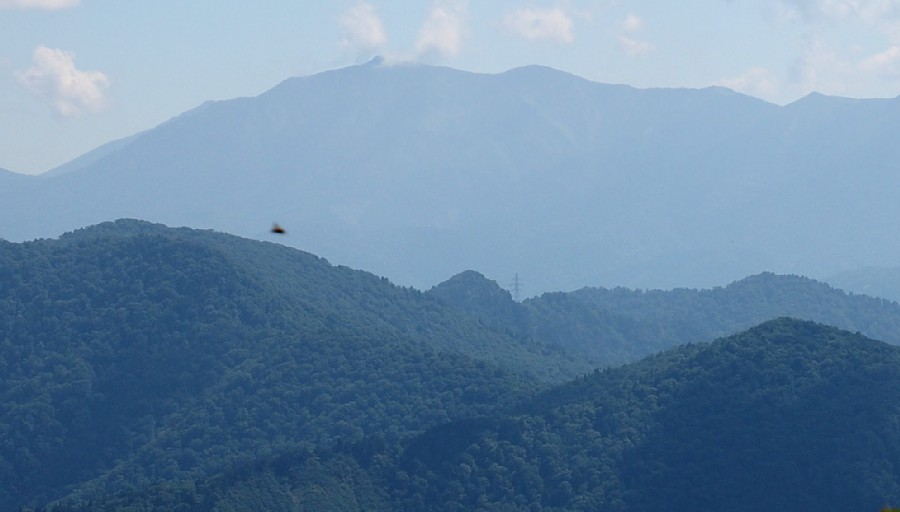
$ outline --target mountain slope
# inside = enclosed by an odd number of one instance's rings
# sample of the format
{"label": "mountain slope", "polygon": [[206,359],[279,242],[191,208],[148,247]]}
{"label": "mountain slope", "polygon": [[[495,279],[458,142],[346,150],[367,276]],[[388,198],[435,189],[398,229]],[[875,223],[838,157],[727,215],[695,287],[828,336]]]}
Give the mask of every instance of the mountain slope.
{"label": "mountain slope", "polygon": [[238,458],[291,446],[326,446],[377,434],[391,442],[452,417],[483,413],[551,381],[584,371],[587,365],[478,324],[411,289],[397,288],[381,277],[345,268],[293,249],[212,232],[168,228],[137,221],[117,221],[74,232],[63,237],[20,244],[0,241],[0,431],[4,432],[0,453],[0,501],[3,511],[56,498],[74,489],[89,495],[96,490],[197,476],[223,468]]}
{"label": "mountain slope", "polygon": [[261,239],[274,219],[298,236],[290,242],[336,261],[424,289],[464,268],[476,268],[492,276],[522,275],[531,294],[603,284],[645,287],[710,286],[764,270],[820,276],[863,265],[897,265],[890,255],[900,252],[891,221],[900,213],[896,200],[900,187],[890,164],[900,156],[889,138],[899,127],[900,100],[851,100],[814,96],[782,108],[720,88],[644,90],[596,83],[536,65],[489,76],[445,68],[371,63],[288,80],[257,97],[206,103],[155,128],[98,149],[60,173],[16,187],[0,205],[0,237],[13,241],[53,235],[82,226],[123,217],[220,230]]}
{"label": "mountain slope", "polygon": [[13,186],[18,183],[20,183],[28,179],[30,177],[1,168],[0,169],[0,184],[3,184],[5,186]]}
{"label": "mountain slope", "polygon": [[887,268],[883,267],[869,267],[845,271],[828,277],[827,281],[843,289],[876,297],[881,297],[894,301],[900,301],[900,267]]}
{"label": "mountain slope", "polygon": [[882,505],[900,500],[900,349],[834,328],[792,319],[778,319],[713,343],[686,345],[620,368],[598,372],[546,392],[510,412],[454,421],[431,429],[408,442],[399,453],[372,441],[325,453],[286,453],[207,480],[145,489],[138,494],[109,496],[92,507],[59,509],[97,512],[160,503],[193,511],[224,510],[401,510],[408,511],[497,510],[593,511],[654,510],[688,511],[726,509],[739,511],[842,510],[879,510]]}
{"label": "mountain slope", "polygon": [[[884,503],[900,501],[900,429],[900,349],[817,324],[782,318],[710,344],[685,346],[625,367],[596,374],[556,389],[522,410],[522,415],[480,423],[464,423],[434,430],[408,449],[405,468],[429,483],[420,491],[432,510],[445,510],[448,502],[490,508],[499,503],[536,504],[556,510],[711,510],[725,506],[731,510],[877,510]],[[454,431],[454,441],[433,449],[435,440]],[[479,494],[484,478],[492,482],[486,498]]]}

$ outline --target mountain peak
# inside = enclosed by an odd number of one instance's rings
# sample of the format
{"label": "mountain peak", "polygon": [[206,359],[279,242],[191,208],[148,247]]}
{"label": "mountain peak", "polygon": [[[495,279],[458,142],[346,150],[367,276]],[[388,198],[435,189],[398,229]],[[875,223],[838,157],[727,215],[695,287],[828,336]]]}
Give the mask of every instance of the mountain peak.
{"label": "mountain peak", "polygon": [[487,279],[483,274],[473,270],[466,270],[435,286],[428,293],[438,297],[444,301],[465,309],[478,304],[484,305],[485,302],[504,303],[512,301],[510,292],[501,288],[496,281]]}
{"label": "mountain peak", "polygon": [[793,274],[777,274],[770,272],[762,272],[728,284],[725,288],[732,291],[755,292],[765,295],[774,294],[778,295],[783,294],[789,289],[797,291],[804,290],[832,290],[831,286],[827,284],[804,276]]}
{"label": "mountain peak", "polygon": [[441,302],[474,317],[490,325],[499,326],[512,331],[520,330],[520,322],[522,315],[521,305],[514,301],[509,291],[500,287],[496,281],[490,280],[478,272],[472,270],[468,270],[454,276],[429,290],[427,294],[436,298]]}

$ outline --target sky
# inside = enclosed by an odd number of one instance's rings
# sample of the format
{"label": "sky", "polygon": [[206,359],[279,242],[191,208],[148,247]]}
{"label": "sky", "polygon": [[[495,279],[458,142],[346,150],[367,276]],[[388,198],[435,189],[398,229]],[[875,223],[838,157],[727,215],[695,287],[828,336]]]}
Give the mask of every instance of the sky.
{"label": "sky", "polygon": [[528,64],[545,65],[599,82],[625,84],[641,88],[723,86],[782,106],[813,92],[836,96],[893,98],[900,95],[900,0],[692,0],[681,2],[654,0],[259,0],[0,0],[0,168],[26,174],[40,174],[108,142],[151,128],[206,101],[259,95],[284,80],[361,63],[379,54],[386,64],[416,62],[484,73],[497,73]]}

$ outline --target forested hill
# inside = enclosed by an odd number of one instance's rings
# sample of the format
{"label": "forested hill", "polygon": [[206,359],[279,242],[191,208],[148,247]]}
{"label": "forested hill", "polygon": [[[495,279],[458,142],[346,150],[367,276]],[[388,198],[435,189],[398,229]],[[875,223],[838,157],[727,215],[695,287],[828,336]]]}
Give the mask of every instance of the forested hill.
{"label": "forested hill", "polygon": [[72,490],[113,489],[136,484],[198,476],[226,467],[236,459],[291,446],[327,446],[377,434],[390,442],[455,417],[485,413],[551,382],[584,372],[589,367],[541,346],[489,328],[415,290],[398,287],[374,275],[339,266],[295,249],[212,232],[169,228],[137,221],[116,221],[73,232],[62,237],[23,243],[0,242],[0,508],[6,512],[20,505],[43,503]]}
{"label": "forested hill", "polygon": [[712,343],[686,345],[623,367],[599,371],[540,394],[512,411],[456,421],[430,429],[396,450],[371,441],[326,452],[286,453],[223,473],[215,478],[146,488],[137,493],[109,495],[89,506],[59,508],[56,512],[110,512],[115,510],[256,511],[383,511],[432,512],[479,510],[490,511],[597,512],[659,510],[686,512],[726,509],[739,512],[872,511],[900,502],[900,348],[844,331],[795,319],[777,319]]}
{"label": "forested hill", "polygon": [[[900,503],[900,348],[811,322],[781,318],[716,342],[681,347],[627,366],[601,372],[553,390],[522,409],[521,414],[487,422],[462,422],[427,433],[406,452],[403,466],[429,484],[418,492],[432,505],[421,510],[447,510],[447,501],[464,505],[458,510],[505,510],[496,503],[512,503],[535,510],[658,510],[681,511],[720,510],[785,512],[799,510],[879,510],[884,503]],[[431,448],[441,436],[453,436],[438,449]]]}
{"label": "forested hill", "polygon": [[820,282],[800,276],[763,273],[714,289],[634,290],[623,288],[585,288],[572,292],[547,293],[515,304],[509,293],[476,272],[469,271],[460,274],[430,290],[429,294],[493,326],[563,347],[570,352],[581,354],[602,365],[634,361],[653,353],[685,343],[710,340],[746,329],[765,321],[784,316],[810,320],[835,326],[894,344],[900,344],[900,305],[892,301],[847,293]]}

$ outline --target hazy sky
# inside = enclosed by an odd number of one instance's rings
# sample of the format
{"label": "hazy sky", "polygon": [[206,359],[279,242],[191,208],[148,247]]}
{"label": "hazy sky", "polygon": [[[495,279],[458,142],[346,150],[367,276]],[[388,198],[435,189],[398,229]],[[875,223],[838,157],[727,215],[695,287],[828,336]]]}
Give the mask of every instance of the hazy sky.
{"label": "hazy sky", "polygon": [[570,0],[566,1],[464,0],[259,0],[0,0],[0,168],[32,174],[46,171],[108,141],[148,129],[207,100],[258,95],[287,78],[351,65],[382,54],[388,62],[415,61],[492,74],[529,63],[546,65],[601,82],[622,83],[640,87],[698,87],[721,85],[783,105],[814,91],[832,95],[859,97],[894,97],[900,94],[900,0]]}

